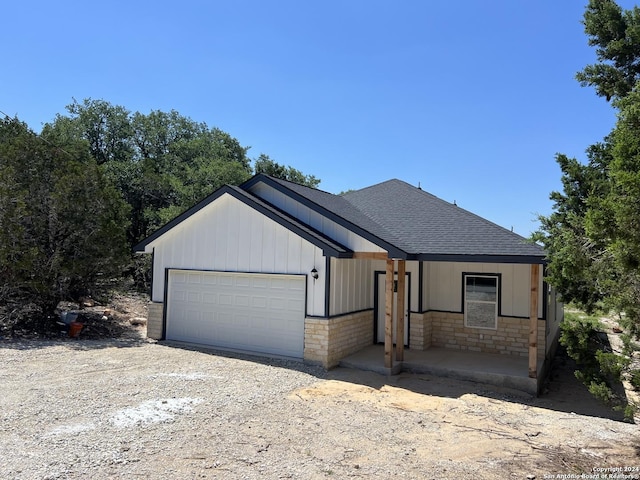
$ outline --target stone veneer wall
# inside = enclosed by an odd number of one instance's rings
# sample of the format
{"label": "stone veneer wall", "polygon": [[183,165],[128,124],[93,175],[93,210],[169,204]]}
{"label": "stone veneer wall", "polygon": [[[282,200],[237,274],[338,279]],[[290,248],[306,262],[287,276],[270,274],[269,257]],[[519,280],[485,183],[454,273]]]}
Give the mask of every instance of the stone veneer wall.
{"label": "stone veneer wall", "polygon": [[[423,323],[431,325],[430,345],[432,346],[490,353],[495,353],[528,357],[529,319],[498,317],[498,330],[470,328],[464,326],[464,317],[463,313],[428,312],[423,315],[424,319]],[[538,360],[545,359],[546,344],[544,320],[538,320]],[[428,329],[424,327],[425,337],[423,349],[428,348],[426,333]],[[418,348],[419,343],[412,338],[412,347]],[[414,320],[412,315],[412,333]]]}
{"label": "stone veneer wall", "polygon": [[432,325],[430,320],[426,314],[411,312],[410,314],[409,341],[410,348],[416,350],[426,350],[431,346],[432,332]]}
{"label": "stone veneer wall", "polygon": [[162,339],[163,333],[163,322],[164,304],[161,302],[150,302],[148,306],[147,336],[147,337],[158,340]]}
{"label": "stone veneer wall", "polygon": [[325,368],[336,367],[341,359],[373,343],[373,310],[355,313],[333,318],[305,318],[304,348],[304,361],[321,364]]}

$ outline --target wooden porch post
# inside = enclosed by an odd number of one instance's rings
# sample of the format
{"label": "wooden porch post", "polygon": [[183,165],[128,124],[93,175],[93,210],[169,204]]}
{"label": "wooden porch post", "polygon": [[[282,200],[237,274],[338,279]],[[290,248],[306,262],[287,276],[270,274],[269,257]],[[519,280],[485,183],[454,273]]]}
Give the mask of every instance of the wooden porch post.
{"label": "wooden porch post", "polygon": [[386,259],[386,272],[385,280],[386,284],[385,293],[385,340],[384,344],[385,350],[385,368],[391,369],[393,366],[393,291],[394,269],[394,259]]}
{"label": "wooden porch post", "polygon": [[397,300],[396,321],[396,360],[400,362],[404,360],[404,327],[405,301],[404,303],[405,295],[405,284],[406,262],[405,260],[398,260]]}
{"label": "wooden porch post", "polygon": [[539,289],[540,267],[537,263],[530,266],[531,273],[530,304],[530,311],[529,348],[529,378],[537,378],[537,354],[538,332],[538,303]]}

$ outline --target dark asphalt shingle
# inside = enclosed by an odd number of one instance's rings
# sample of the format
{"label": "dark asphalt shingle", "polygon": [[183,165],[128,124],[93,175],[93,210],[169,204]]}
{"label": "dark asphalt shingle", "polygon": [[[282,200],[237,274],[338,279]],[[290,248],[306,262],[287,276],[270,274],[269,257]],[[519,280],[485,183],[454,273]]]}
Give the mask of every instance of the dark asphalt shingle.
{"label": "dark asphalt shingle", "polygon": [[531,243],[522,237],[477,215],[397,179],[393,179],[367,188],[345,194],[343,198],[356,208],[389,231],[398,233],[398,247],[412,254],[475,255],[544,256],[544,250],[539,246]]}
{"label": "dark asphalt shingle", "polygon": [[516,257],[544,257],[544,250],[539,246],[531,243],[522,237],[477,215],[399,180],[394,179],[342,195],[337,195],[282,180],[269,177],[273,181],[303,197],[315,205],[332,213],[349,223],[358,226],[374,237],[382,240],[411,255],[433,255]]}

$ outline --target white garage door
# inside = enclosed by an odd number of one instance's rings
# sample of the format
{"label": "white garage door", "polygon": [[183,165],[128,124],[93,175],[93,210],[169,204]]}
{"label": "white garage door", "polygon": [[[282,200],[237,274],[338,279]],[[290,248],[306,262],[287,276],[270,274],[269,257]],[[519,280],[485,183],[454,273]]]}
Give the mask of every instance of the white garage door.
{"label": "white garage door", "polygon": [[305,277],[298,275],[279,275],[215,272],[171,270],[169,274],[167,302],[166,335],[167,339],[263,353],[302,358],[304,341],[305,291]]}

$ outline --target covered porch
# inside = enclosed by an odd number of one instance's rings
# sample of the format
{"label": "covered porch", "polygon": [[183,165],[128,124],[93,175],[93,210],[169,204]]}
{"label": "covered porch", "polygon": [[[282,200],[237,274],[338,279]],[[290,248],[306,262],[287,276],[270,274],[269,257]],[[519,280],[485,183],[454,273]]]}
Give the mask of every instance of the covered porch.
{"label": "covered porch", "polygon": [[[425,350],[416,350],[408,349],[404,350],[404,361],[395,363],[392,372],[385,366],[384,357],[385,345],[371,345],[341,360],[339,364],[342,367],[376,372],[382,374],[395,374],[402,371],[440,376],[475,382],[522,391],[537,396],[538,388],[537,378],[531,378],[528,374],[529,361],[527,357],[484,353],[438,347],[432,347]],[[538,362],[538,371],[542,370],[544,359]]]}
{"label": "covered porch", "polygon": [[[539,346],[540,327],[538,321],[540,285],[540,264],[529,264],[528,320],[528,333],[513,341],[526,345],[526,355],[507,355],[482,351],[481,347],[467,348],[439,348],[428,343],[417,342],[424,348],[409,349],[405,350],[404,342],[395,340],[405,338],[405,322],[397,320],[403,318],[406,311],[404,298],[406,261],[402,259],[386,258],[385,284],[384,345],[368,347],[344,359],[339,364],[369,370],[374,369],[386,374],[395,374],[401,371],[412,371],[418,373],[428,373],[512,388],[537,395],[540,385],[539,379],[543,378],[544,354],[540,355]],[[495,283],[496,321],[494,329],[499,328],[497,322],[499,308],[498,279]],[[470,333],[458,333],[463,336]],[[542,344],[544,350],[544,338]]]}

